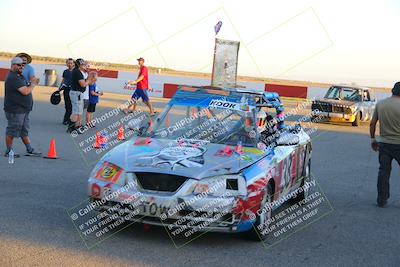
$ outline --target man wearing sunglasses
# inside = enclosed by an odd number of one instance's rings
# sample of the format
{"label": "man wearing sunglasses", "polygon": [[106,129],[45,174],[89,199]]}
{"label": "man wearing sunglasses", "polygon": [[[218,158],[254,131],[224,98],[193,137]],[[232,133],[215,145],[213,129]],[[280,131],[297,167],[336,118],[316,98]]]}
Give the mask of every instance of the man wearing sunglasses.
{"label": "man wearing sunglasses", "polygon": [[25,79],[28,85],[30,84],[32,79],[35,78],[35,73],[34,68],[29,64],[33,61],[32,60],[31,56],[26,53],[20,53],[15,56],[18,57],[22,58],[24,66],[24,68],[22,74],[22,75]]}
{"label": "man wearing sunglasses", "polygon": [[[11,67],[8,75],[5,81],[4,109],[6,118],[8,122],[5,139],[6,143],[6,152],[4,156],[8,157],[8,153],[11,151],[14,137],[21,137],[23,143],[25,144],[28,156],[40,156],[41,152],[36,152],[31,146],[28,133],[29,129],[29,114],[32,109],[33,105],[32,91],[39,81],[38,79],[34,77],[30,80],[29,86],[22,75],[24,67],[24,63],[23,59],[19,57],[16,57],[11,60]],[[16,152],[13,157],[20,157]]]}

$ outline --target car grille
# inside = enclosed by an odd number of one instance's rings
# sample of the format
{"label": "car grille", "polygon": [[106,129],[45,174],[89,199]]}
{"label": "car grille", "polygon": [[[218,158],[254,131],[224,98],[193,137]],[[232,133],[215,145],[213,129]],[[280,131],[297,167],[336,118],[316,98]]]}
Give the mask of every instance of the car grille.
{"label": "car grille", "polygon": [[311,107],[313,111],[314,110],[319,110],[321,112],[332,112],[332,105],[327,103],[323,103],[315,102],[317,103],[313,103]]}
{"label": "car grille", "polygon": [[[215,212],[202,212],[196,211],[195,217],[190,215],[193,215],[193,211],[187,210],[180,210],[176,215],[178,216],[175,218],[170,218],[168,217],[162,221],[159,217],[140,214],[130,217],[129,221],[130,220],[135,221],[141,221],[147,223],[166,226],[167,225],[175,225],[178,227],[186,227],[193,228],[199,226],[203,224],[203,222],[209,222],[205,225],[208,227],[213,227],[222,228],[232,226],[238,222],[238,218],[236,218],[234,214],[231,213],[219,214]],[[119,202],[107,201],[100,206],[96,206],[95,210],[102,212],[106,211],[111,214],[116,213],[126,215],[134,210],[130,204],[126,204]],[[214,221],[210,222],[210,218],[214,218]],[[119,210],[114,207],[120,207]]]}
{"label": "car grille", "polygon": [[158,191],[167,192],[176,192],[185,182],[189,178],[176,175],[163,174],[157,173],[152,173],[138,172],[135,173],[138,182],[141,187],[146,190]]}
{"label": "car grille", "polygon": [[344,111],[344,107],[333,106],[332,109],[333,111],[331,112],[338,113],[343,113]]}

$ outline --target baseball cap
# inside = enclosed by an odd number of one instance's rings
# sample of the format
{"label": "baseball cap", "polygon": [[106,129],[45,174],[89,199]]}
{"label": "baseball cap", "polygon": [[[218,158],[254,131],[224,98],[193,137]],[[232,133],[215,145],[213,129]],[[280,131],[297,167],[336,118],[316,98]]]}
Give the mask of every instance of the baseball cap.
{"label": "baseball cap", "polygon": [[398,96],[400,96],[400,82],[396,82],[392,90],[392,94]]}
{"label": "baseball cap", "polygon": [[12,57],[11,64],[11,65],[16,64],[23,64],[23,59],[19,57],[14,57],[13,59]]}
{"label": "baseball cap", "polygon": [[144,58],[141,57],[136,60],[138,61],[145,61]]}

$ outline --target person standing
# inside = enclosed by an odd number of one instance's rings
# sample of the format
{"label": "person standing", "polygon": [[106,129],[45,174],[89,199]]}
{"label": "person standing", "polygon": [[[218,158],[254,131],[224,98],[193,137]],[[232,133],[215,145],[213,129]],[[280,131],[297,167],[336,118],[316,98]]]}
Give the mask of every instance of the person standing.
{"label": "person standing", "polygon": [[[40,156],[41,152],[37,152],[31,147],[29,136],[29,114],[32,109],[33,105],[32,91],[39,81],[38,79],[34,77],[30,80],[30,84],[28,85],[25,79],[22,75],[24,64],[23,58],[16,57],[11,60],[11,67],[9,72],[5,81],[5,85],[4,108],[5,114],[8,124],[6,128],[6,134],[5,138],[6,146],[6,151],[4,156],[8,157],[9,153],[12,149],[14,137],[21,137],[22,141],[26,145],[27,154],[25,155],[34,156]],[[19,157],[19,154],[14,153],[14,157]]]}
{"label": "person standing", "polygon": [[[392,89],[392,96],[378,102],[375,109],[373,117],[370,124],[370,128],[371,146],[374,151],[379,151],[379,161],[380,165],[379,169],[377,187],[378,191],[377,204],[380,207],[385,207],[390,196],[390,189],[389,180],[391,172],[393,159],[395,159],[400,166],[400,82],[397,82]],[[380,133],[379,142],[375,137],[376,127],[378,120],[379,122]]]}
{"label": "person standing", "polygon": [[[88,117],[88,113],[87,109],[89,105],[89,84],[86,88],[85,92],[82,94],[83,100],[83,107],[84,111],[86,111],[85,117],[87,118]],[[86,60],[86,65],[85,70],[83,74],[85,79],[87,79],[89,75],[89,71],[90,65]],[[88,121],[86,119],[86,125],[88,125]]]}
{"label": "person standing", "polygon": [[65,106],[65,112],[63,120],[63,125],[68,125],[70,122],[70,118],[72,111],[72,107],[71,100],[69,95],[71,87],[71,85],[72,71],[74,67],[74,63],[72,58],[67,58],[66,63],[67,69],[64,70],[62,76],[61,87],[60,85],[59,91],[63,91],[64,102]]}
{"label": "person standing", "polygon": [[124,113],[126,114],[135,110],[137,102],[141,97],[143,102],[147,105],[150,111],[150,115],[152,116],[156,113],[153,108],[149,98],[148,95],[147,91],[150,89],[149,84],[148,74],[148,70],[144,63],[145,60],[141,57],[137,59],[140,70],[139,71],[138,77],[135,81],[131,82],[128,83],[131,85],[137,85],[137,87],[131,98],[133,102],[133,104],[129,105],[125,110],[124,108]]}
{"label": "person standing", "polygon": [[32,60],[31,56],[26,53],[20,53],[15,56],[23,59],[24,68],[22,74],[22,75],[25,79],[28,85],[30,84],[32,79],[35,78],[35,73],[34,68],[29,64],[33,61]]}
{"label": "person standing", "polygon": [[93,120],[93,113],[95,112],[96,106],[99,100],[99,96],[101,96],[104,94],[103,93],[99,91],[96,84],[97,78],[97,73],[94,73],[94,83],[91,85],[89,85],[89,103],[87,109],[86,117],[87,125],[90,128],[96,127],[95,126],[92,120]]}
{"label": "person standing", "polygon": [[71,123],[68,128],[69,131],[78,130],[78,133],[81,133],[80,129],[82,125],[81,124],[81,119],[83,112],[83,94],[85,91],[87,86],[93,83],[94,81],[93,77],[84,78],[84,74],[86,71],[86,62],[80,58],[75,61],[75,67],[72,72],[71,79],[71,84],[70,97],[72,105]]}

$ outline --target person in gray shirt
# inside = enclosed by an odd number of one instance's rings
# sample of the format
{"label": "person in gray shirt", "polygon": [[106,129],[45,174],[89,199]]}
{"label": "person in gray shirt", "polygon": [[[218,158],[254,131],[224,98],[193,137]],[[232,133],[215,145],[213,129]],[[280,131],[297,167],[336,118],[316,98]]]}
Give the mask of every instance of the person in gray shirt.
{"label": "person in gray shirt", "polygon": [[30,84],[32,79],[36,78],[34,69],[30,64],[32,61],[32,59],[30,55],[26,53],[20,53],[15,56],[16,57],[18,57],[22,58],[24,66],[23,70],[22,75],[25,79],[28,85]]}
{"label": "person in gray shirt", "polygon": [[[32,90],[40,81],[34,77],[30,80],[30,85],[28,86],[26,81],[22,75],[23,68],[24,68],[23,59],[19,57],[16,57],[11,60],[11,67],[5,81],[4,111],[8,124],[6,128],[6,134],[5,138],[6,146],[6,152],[4,156],[8,157],[8,155],[12,148],[14,137],[21,137],[22,141],[26,145],[27,155],[32,156],[40,156],[41,152],[36,152],[31,146],[28,133],[29,131],[29,114],[33,106]],[[14,153],[15,158],[20,156],[16,153]]]}
{"label": "person in gray shirt", "polygon": [[[390,196],[389,184],[389,180],[391,172],[393,159],[395,159],[400,166],[400,82],[397,82],[392,89],[392,96],[382,100],[377,103],[370,125],[371,148],[375,151],[379,151],[379,161],[380,165],[379,169],[377,186],[378,192],[377,203],[379,207],[385,207]],[[378,140],[375,138],[376,126],[379,120],[380,135]]]}

